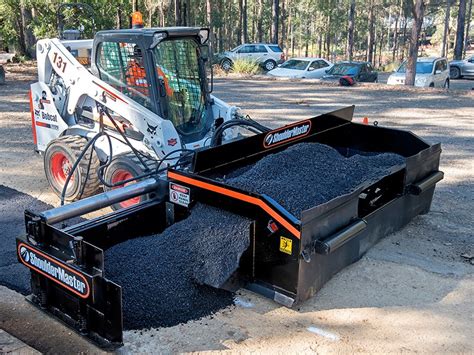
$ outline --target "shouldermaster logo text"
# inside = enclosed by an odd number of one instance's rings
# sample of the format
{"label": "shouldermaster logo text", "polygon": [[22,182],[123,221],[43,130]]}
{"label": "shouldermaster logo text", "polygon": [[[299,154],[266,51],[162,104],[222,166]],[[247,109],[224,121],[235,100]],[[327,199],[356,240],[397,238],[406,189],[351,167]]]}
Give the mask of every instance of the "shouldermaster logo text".
{"label": "shouldermaster logo text", "polygon": [[265,136],[264,143],[264,147],[267,148],[281,144],[307,135],[310,131],[311,125],[311,121],[304,121],[294,125],[281,128],[270,132]]}

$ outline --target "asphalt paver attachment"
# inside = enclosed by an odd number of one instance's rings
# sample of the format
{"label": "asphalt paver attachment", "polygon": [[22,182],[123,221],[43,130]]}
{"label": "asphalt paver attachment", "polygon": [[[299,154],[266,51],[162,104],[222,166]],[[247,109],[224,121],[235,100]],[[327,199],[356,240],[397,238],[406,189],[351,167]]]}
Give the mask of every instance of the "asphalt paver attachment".
{"label": "asphalt paver attachment", "polygon": [[[444,177],[439,170],[440,144],[431,145],[408,131],[352,123],[353,106],[195,153],[192,169],[186,170],[168,169],[166,177],[152,178],[41,213],[25,212],[26,234],[17,239],[17,258],[31,270],[32,293],[28,299],[105,348],[121,346],[123,325],[129,328],[170,325],[209,314],[232,303],[232,294],[216,287],[232,290],[245,287],[290,308],[310,298],[336,273],[357,260],[382,237],[403,227],[414,217],[429,212],[436,183]],[[154,199],[66,228],[59,228],[54,224],[136,196],[154,192]]]}

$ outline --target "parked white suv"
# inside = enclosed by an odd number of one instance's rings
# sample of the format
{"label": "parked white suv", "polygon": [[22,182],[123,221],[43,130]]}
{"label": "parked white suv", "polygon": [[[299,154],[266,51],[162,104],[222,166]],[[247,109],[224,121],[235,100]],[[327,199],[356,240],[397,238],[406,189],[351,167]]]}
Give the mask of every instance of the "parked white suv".
{"label": "parked white suv", "polygon": [[[434,87],[449,88],[450,81],[449,72],[450,72],[448,63],[446,58],[438,57],[422,57],[417,59],[416,67],[415,86],[420,87]],[[405,61],[398,69],[398,70],[389,76],[387,83],[389,85],[405,85],[405,79],[407,61]]]}
{"label": "parked white suv", "polygon": [[256,44],[243,44],[229,51],[224,52],[217,55],[218,61],[223,69],[227,71],[231,69],[234,61],[237,59],[244,59],[255,62],[259,64],[268,71],[274,69],[276,66],[284,61],[284,53],[278,44],[272,44],[258,43]]}

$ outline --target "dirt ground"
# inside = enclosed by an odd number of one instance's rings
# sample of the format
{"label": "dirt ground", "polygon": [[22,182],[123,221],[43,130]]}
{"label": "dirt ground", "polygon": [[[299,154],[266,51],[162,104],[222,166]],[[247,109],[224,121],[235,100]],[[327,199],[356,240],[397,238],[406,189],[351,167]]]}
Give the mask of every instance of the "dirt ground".
{"label": "dirt ground", "polygon": [[[260,296],[244,290],[240,291],[235,305],[207,318],[168,328],[124,332],[125,344],[119,351],[123,353],[148,352],[172,353],[181,352],[333,353],[364,352],[375,353],[402,352],[445,353],[471,352],[474,347],[473,329],[474,323],[474,265],[474,234],[474,94],[470,91],[417,90],[395,89],[379,84],[348,88],[324,86],[309,82],[278,81],[225,78],[215,80],[215,95],[240,107],[252,117],[269,126],[275,127],[352,104],[356,105],[355,121],[359,121],[366,116],[384,126],[410,130],[432,143],[441,142],[443,150],[440,169],[445,172],[445,179],[437,185],[431,212],[416,218],[404,229],[387,237],[373,248],[358,262],[340,272],[314,297],[296,309],[288,309]],[[27,90],[35,75],[16,66],[7,66],[8,85],[0,87],[0,183],[36,197],[45,202],[58,206],[58,200],[50,193],[44,176],[41,157],[33,153]],[[0,286],[0,327],[41,352],[99,352],[96,348],[57,322],[44,315],[25,302],[23,296]]]}

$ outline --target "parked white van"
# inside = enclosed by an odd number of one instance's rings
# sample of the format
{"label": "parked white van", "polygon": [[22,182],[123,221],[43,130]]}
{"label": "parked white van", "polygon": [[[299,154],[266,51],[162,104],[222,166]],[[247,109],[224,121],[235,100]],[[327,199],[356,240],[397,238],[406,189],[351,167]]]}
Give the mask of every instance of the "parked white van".
{"label": "parked white van", "polygon": [[[415,86],[420,87],[434,87],[449,88],[450,79],[449,74],[450,71],[447,59],[442,57],[422,57],[417,59],[416,67]],[[387,85],[404,85],[405,83],[406,67],[407,63],[406,61],[388,78]]]}

